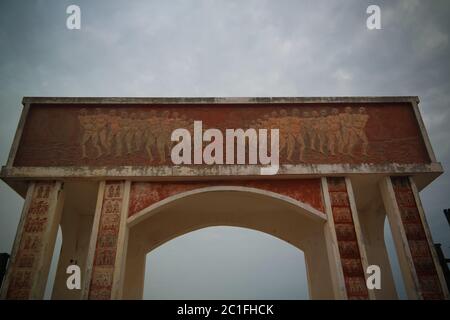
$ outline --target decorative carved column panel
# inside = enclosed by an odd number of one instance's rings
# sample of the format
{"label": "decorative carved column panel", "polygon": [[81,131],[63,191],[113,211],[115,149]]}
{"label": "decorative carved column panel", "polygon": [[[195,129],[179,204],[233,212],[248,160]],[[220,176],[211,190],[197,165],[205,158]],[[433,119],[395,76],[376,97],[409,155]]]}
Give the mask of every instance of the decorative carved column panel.
{"label": "decorative carved column panel", "polygon": [[[102,300],[112,299],[116,288],[115,281],[121,275],[121,271],[124,246],[126,239],[126,220],[128,203],[129,183],[123,181],[105,182],[100,186],[99,199],[96,215],[94,219],[93,233],[91,239],[90,257],[88,263],[87,281],[89,282],[87,299]],[[92,262],[91,269],[89,267],[90,262]]]}
{"label": "decorative carved column panel", "polygon": [[333,220],[332,222],[338,247],[339,255],[345,286],[346,295],[348,299],[367,299],[371,298],[367,289],[364,268],[364,262],[363,257],[366,255],[362,252],[363,248],[362,239],[355,220],[357,216],[355,211],[356,207],[352,204],[353,196],[348,187],[348,183],[345,178],[341,177],[326,178],[327,183],[331,210],[331,214],[328,218]]}
{"label": "decorative carved column panel", "polygon": [[26,198],[13,249],[10,265],[8,269],[7,276],[3,285],[2,298],[11,299],[41,299],[43,298],[58,228],[63,201],[62,186],[62,182],[48,181],[30,182]]}
{"label": "decorative carved column panel", "polygon": [[412,261],[414,277],[417,281],[416,286],[418,291],[419,298],[426,299],[444,299],[444,293],[433,254],[432,242],[430,240],[420,213],[421,206],[418,203],[419,199],[408,177],[391,177],[392,184],[399,213],[405,236],[405,244],[409,251],[409,255]]}

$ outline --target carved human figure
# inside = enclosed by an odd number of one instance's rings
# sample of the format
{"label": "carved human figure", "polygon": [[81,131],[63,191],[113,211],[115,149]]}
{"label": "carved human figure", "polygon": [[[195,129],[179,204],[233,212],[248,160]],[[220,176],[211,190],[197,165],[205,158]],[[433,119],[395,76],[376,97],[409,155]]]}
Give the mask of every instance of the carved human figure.
{"label": "carved human figure", "polygon": [[[305,117],[301,117],[300,116],[300,112],[298,109],[294,109],[292,112],[293,119],[292,123],[292,128],[296,143],[298,144],[299,149],[299,153],[298,157],[299,161],[304,161],[304,155],[306,146],[307,134],[308,134],[307,130],[308,127],[306,122],[308,121]],[[307,112],[303,112],[303,116],[304,115],[310,116]]]}
{"label": "carved human figure", "polygon": [[311,112],[311,117],[309,118],[310,130],[310,146],[312,150],[316,151],[318,148],[317,149],[317,144],[319,141],[319,134],[320,118],[319,113],[315,110]]}
{"label": "carved human figure", "polygon": [[100,108],[96,108],[95,111],[95,115],[93,116],[94,120],[93,120],[96,127],[96,131],[98,132],[99,141],[102,148],[107,149],[107,137],[108,123],[108,119],[106,115],[104,114]]}
{"label": "carved human figure", "polygon": [[286,158],[288,161],[292,161],[292,157],[295,149],[295,138],[291,131],[291,124],[292,126],[291,119],[293,117],[289,117],[287,111],[284,109],[280,110],[278,120],[277,118],[278,127],[280,131],[280,153],[285,150],[286,154]]}
{"label": "carved human figure", "polygon": [[136,113],[136,118],[135,122],[134,127],[135,128],[133,132],[134,134],[133,138],[134,142],[134,152],[138,152],[143,149],[142,148],[145,142],[145,137],[144,137],[146,129],[147,124],[146,117],[145,113],[141,112],[137,114]]}
{"label": "carved human figure", "polygon": [[117,126],[118,130],[115,136],[115,142],[116,150],[115,154],[117,157],[121,157],[123,149],[124,141],[126,134],[127,131],[126,124],[128,117],[128,115],[126,111],[122,111],[121,110],[120,115],[117,119],[118,120],[118,124]]}
{"label": "carved human figure", "polygon": [[107,116],[106,116],[108,124],[106,143],[106,154],[109,155],[112,153],[114,140],[115,142],[116,141],[116,137],[120,130],[120,121],[115,109],[111,109],[111,111],[110,109]]}
{"label": "carved human figure", "polygon": [[[298,138],[300,145],[302,140],[304,144],[304,150],[308,144],[311,148],[312,140],[311,123],[310,112],[306,111],[302,111],[301,124],[301,128],[300,135]],[[301,158],[303,158],[303,154],[302,152]]]}
{"label": "carved human figure", "polygon": [[[351,139],[352,143],[350,144],[351,150],[359,141],[362,145],[362,151],[363,155],[367,155],[368,139],[365,132],[365,128],[367,123],[369,119],[369,115],[366,113],[366,109],[364,107],[360,107],[357,114],[352,114],[352,132]],[[352,152],[352,150],[349,151]]]}
{"label": "carved human figure", "polygon": [[[287,137],[287,160],[292,162],[294,153],[298,138],[300,136],[301,120],[299,117],[299,110],[296,108],[292,110],[291,115],[287,117],[287,123],[286,127]],[[300,151],[300,159],[302,154],[302,149]],[[302,145],[302,143],[298,144]]]}
{"label": "carved human figure", "polygon": [[159,120],[156,116],[156,112],[155,110],[151,110],[149,114],[149,116],[145,121],[144,142],[144,146],[150,161],[153,161],[154,157],[153,156],[153,146],[155,145],[157,137],[157,129],[159,124]]}
{"label": "carved human figure", "polygon": [[136,127],[136,113],[132,112],[134,113],[131,113],[130,118],[125,119],[123,123],[124,123],[125,129],[125,140],[127,149],[127,153],[130,154],[134,151],[135,151],[135,144],[133,147],[133,142],[135,142],[136,132],[137,132]]}
{"label": "carved human figure", "polygon": [[344,108],[344,113],[339,114],[339,116],[341,127],[342,134],[343,148],[343,153],[346,154],[350,154],[352,150],[352,142],[353,144],[352,133],[353,130],[352,125],[352,108],[348,106]]}
{"label": "carved human figure", "polygon": [[343,143],[341,126],[341,122],[340,122],[338,109],[334,108],[331,110],[331,114],[326,117],[326,124],[327,128],[326,132],[328,149],[331,155],[335,155],[337,150],[339,153],[343,153]]}
{"label": "carved human figure", "polygon": [[94,118],[88,114],[86,109],[82,108],[78,117],[78,118],[82,133],[81,134],[81,141],[80,141],[82,152],[82,157],[87,159],[87,146],[89,142],[91,143],[94,148],[97,152],[97,157],[99,157],[103,154],[99,143],[99,139],[97,129]]}

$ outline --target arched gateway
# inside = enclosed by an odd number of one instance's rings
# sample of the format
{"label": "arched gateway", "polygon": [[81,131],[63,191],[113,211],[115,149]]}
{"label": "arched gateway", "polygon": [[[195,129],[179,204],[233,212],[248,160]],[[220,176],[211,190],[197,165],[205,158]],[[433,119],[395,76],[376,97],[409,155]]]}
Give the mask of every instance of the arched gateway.
{"label": "arched gateway", "polygon": [[[390,224],[408,297],[412,299],[446,299],[448,292],[436,256],[418,192],[443,172],[435,158],[419,112],[417,97],[345,97],[339,98],[23,98],[24,108],[7,164],[2,169],[1,178],[26,199],[5,281],[2,286],[2,299],[38,299],[43,297],[58,227],[62,229],[63,241],[52,298],[73,299],[125,299],[142,297],[146,254],[161,244],[187,232],[210,226],[240,226],[268,233],[296,246],[305,253],[310,296],[314,299],[396,299],[397,295],[384,241],[384,222],[387,215]],[[279,129],[279,166],[270,174],[260,175],[267,162],[251,160],[256,149],[261,160],[261,129]],[[200,132],[202,140],[194,138],[184,162],[174,164],[171,154],[177,142],[171,142],[172,133],[179,127],[190,133]],[[74,263],[82,267],[82,290],[68,290],[66,286],[66,267]],[[366,271],[369,264],[381,267],[381,290],[369,290],[366,286]],[[227,129],[243,129],[244,140],[226,137]],[[219,140],[227,144],[214,147],[212,162],[205,157],[205,150]],[[265,146],[269,149],[275,138],[266,136]],[[240,158],[239,148],[243,148],[245,159]],[[253,137],[249,129],[259,130]]]}

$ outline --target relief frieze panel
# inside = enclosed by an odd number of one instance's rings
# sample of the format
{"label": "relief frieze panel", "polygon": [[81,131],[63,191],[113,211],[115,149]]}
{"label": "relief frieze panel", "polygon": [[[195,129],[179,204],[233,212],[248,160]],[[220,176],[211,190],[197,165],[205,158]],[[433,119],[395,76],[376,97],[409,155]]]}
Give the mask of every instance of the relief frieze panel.
{"label": "relief frieze panel", "polygon": [[170,152],[175,143],[170,140],[172,130],[184,128],[192,132],[194,121],[203,121],[203,131],[209,128],[217,128],[223,132],[227,129],[269,129],[278,128],[280,132],[279,144],[281,164],[374,163],[430,163],[412,107],[403,103],[391,104],[302,104],[288,105],[148,105],[32,105],[28,117],[13,166],[152,166],[171,165]]}

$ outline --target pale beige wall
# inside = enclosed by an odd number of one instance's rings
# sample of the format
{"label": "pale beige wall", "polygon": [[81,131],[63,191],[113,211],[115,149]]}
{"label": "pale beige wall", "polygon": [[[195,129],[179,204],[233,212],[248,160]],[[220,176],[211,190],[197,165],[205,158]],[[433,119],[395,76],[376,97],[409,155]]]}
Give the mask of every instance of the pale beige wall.
{"label": "pale beige wall", "polygon": [[386,213],[378,183],[381,178],[372,176],[362,176],[352,179],[352,181],[358,214],[364,240],[369,265],[378,265],[381,270],[381,290],[373,290],[376,299],[398,299],[398,297],[396,289],[391,266],[385,242],[384,228],[386,219]]}
{"label": "pale beige wall", "polygon": [[66,281],[69,275],[66,274],[67,267],[71,264],[70,260],[75,260],[82,271],[84,270],[92,227],[93,218],[96,202],[98,183],[82,182],[65,183],[66,199],[61,219],[62,241],[61,251],[58,262],[58,267],[52,293],[52,299],[80,299],[82,290],[67,290]]}

